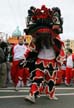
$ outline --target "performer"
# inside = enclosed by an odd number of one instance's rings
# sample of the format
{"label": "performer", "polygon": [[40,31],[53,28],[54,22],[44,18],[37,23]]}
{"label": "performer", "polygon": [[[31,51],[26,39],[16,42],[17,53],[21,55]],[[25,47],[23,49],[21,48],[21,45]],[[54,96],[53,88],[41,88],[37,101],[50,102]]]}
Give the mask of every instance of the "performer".
{"label": "performer", "polygon": [[[29,53],[28,57],[28,61],[30,56],[34,61],[32,65],[33,69],[31,67],[31,76],[30,78],[32,83],[30,87],[30,93],[29,95],[25,97],[25,99],[34,103],[35,103],[35,99],[39,96],[40,96],[40,93],[42,93],[44,89],[46,94],[49,98],[49,99],[53,99],[57,100],[57,98],[55,96],[55,90],[56,72],[56,67],[60,66],[64,57],[64,53],[63,49],[64,45],[60,38],[59,34],[62,33],[62,27],[63,21],[62,23],[61,13],[59,8],[55,7],[51,9],[49,7],[49,9],[43,5],[40,10],[33,7],[32,6],[28,12],[28,17],[29,17],[27,25],[27,29],[24,29],[25,33],[28,35],[32,35],[33,39],[33,42],[35,46],[35,50],[33,52]],[[35,54],[35,58],[34,59],[34,54],[32,57],[32,53]]]}
{"label": "performer", "polygon": [[12,56],[13,60],[11,68],[11,77],[14,84],[14,86],[18,87],[22,86],[21,87],[25,85],[27,80],[27,77],[29,77],[29,71],[28,70],[24,68],[20,68],[19,66],[19,62],[22,60],[25,60],[29,51],[29,50],[26,46],[25,44],[24,46],[24,40],[22,36],[20,36],[18,40],[18,44],[14,45],[12,49]]}
{"label": "performer", "polygon": [[67,57],[66,70],[65,82],[66,86],[70,86],[70,84],[72,77],[72,71],[74,58],[74,54],[72,54],[72,49],[70,48],[68,49],[67,50]]}

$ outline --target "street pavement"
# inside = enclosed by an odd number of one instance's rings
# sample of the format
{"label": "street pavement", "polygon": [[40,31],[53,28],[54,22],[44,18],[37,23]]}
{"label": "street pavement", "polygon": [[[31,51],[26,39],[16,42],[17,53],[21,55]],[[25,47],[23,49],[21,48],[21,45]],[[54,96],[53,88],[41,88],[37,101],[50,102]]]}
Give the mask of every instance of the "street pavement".
{"label": "street pavement", "polygon": [[57,101],[53,100],[49,100],[47,96],[44,94],[42,94],[40,98],[37,99],[35,104],[30,103],[24,100],[24,96],[26,96],[29,92],[29,87],[19,88],[16,90],[14,87],[0,88],[0,108],[74,108],[74,85],[70,86],[72,87],[67,87],[64,85],[59,85],[61,86],[56,86],[56,95],[59,99]]}

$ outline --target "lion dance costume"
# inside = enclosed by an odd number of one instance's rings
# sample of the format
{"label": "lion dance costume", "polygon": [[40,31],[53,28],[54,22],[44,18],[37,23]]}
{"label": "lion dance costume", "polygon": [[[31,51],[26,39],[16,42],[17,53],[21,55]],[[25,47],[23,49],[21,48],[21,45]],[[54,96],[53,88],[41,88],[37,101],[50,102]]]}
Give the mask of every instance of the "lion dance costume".
{"label": "lion dance costume", "polygon": [[56,68],[61,65],[63,59],[65,55],[64,56],[64,51],[63,49],[64,45],[60,38],[59,34],[63,32],[63,31],[62,27],[63,23],[61,15],[61,12],[59,8],[57,7],[53,7],[52,9],[48,8],[44,5],[41,8],[41,9],[33,7],[29,7],[31,8],[28,10],[27,24],[27,28],[23,30],[26,34],[27,35],[31,35],[32,37],[33,38],[30,46],[34,46],[33,51],[30,52],[27,60],[31,60],[31,64],[26,63],[28,64],[26,65],[30,67],[31,76],[30,79],[32,83],[30,87],[30,95],[25,97],[26,99],[30,101],[35,102],[35,100],[41,93],[45,91],[46,95],[51,99],[58,99],[55,96],[55,90],[56,72]]}

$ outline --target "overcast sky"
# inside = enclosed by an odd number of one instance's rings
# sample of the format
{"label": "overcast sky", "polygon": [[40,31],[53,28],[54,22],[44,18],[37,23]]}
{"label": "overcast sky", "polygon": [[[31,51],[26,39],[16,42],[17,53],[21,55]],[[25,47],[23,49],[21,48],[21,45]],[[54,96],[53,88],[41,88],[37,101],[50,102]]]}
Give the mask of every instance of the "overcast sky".
{"label": "overcast sky", "polygon": [[63,28],[64,30],[62,35],[61,36],[62,39],[74,39],[74,0],[0,0],[0,32],[3,32],[11,34],[15,29],[18,25],[19,26],[21,31],[23,31],[23,30],[25,26],[25,19],[27,15],[27,10],[28,10],[30,6],[41,7],[41,5],[45,4],[48,8],[57,7],[59,7],[61,10],[62,16],[64,20]]}

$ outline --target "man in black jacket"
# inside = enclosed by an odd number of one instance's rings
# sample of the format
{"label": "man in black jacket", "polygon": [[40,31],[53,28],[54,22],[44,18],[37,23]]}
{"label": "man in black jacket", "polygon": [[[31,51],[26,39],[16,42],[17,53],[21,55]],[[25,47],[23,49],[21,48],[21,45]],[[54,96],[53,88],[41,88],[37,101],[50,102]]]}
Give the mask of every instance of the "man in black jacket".
{"label": "man in black jacket", "polygon": [[8,57],[7,53],[8,55],[7,47],[7,43],[5,42],[0,42],[0,87],[6,87],[7,73],[7,64],[6,66],[7,60],[7,55]]}

